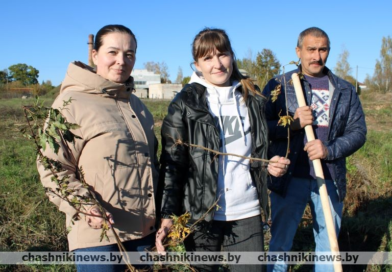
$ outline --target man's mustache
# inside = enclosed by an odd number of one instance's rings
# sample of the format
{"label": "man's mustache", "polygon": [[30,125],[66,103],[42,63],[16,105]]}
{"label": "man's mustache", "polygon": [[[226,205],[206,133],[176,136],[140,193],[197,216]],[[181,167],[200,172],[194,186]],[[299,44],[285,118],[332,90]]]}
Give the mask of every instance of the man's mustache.
{"label": "man's mustache", "polygon": [[321,60],[317,61],[314,61],[309,64],[316,64],[323,65],[323,61]]}

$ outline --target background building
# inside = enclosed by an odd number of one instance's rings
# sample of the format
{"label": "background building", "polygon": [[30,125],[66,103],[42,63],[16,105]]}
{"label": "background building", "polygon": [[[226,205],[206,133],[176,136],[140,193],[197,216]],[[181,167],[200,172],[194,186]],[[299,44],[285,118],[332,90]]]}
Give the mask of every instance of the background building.
{"label": "background building", "polygon": [[153,84],[149,85],[149,98],[152,99],[173,99],[176,94],[181,91],[182,87],[182,84],[164,84],[158,83],[160,84]]}
{"label": "background building", "polygon": [[138,97],[142,98],[146,98],[150,97],[149,94],[149,86],[152,84],[159,84],[161,83],[160,74],[156,74],[145,69],[134,69],[130,75],[134,78],[135,90],[137,92],[133,93]]}
{"label": "background building", "polygon": [[[148,69],[134,69],[131,74],[134,79],[134,87],[135,91],[134,95],[140,98],[166,99],[172,99],[177,92],[181,91],[182,87],[182,84],[161,84],[161,75],[147,70]],[[94,36],[93,34],[90,34],[88,38],[88,62],[91,67],[94,67],[92,55]]]}

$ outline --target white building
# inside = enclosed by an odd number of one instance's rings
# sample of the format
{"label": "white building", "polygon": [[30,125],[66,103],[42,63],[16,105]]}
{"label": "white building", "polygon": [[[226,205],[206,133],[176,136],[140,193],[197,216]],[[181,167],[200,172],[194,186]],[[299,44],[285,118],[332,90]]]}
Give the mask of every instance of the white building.
{"label": "white building", "polygon": [[143,98],[147,98],[149,95],[149,86],[152,84],[157,84],[161,83],[160,74],[156,74],[145,69],[134,69],[131,74],[131,75],[134,79],[135,87],[135,91],[137,92],[133,93],[138,97]]}
{"label": "white building", "polygon": [[182,84],[162,84],[158,83],[160,84],[151,84],[149,87],[149,98],[152,99],[173,99],[176,94],[181,91],[182,87]]}
{"label": "white building", "polygon": [[358,86],[359,86],[361,90],[366,90],[367,88],[367,86],[363,83],[358,82]]}

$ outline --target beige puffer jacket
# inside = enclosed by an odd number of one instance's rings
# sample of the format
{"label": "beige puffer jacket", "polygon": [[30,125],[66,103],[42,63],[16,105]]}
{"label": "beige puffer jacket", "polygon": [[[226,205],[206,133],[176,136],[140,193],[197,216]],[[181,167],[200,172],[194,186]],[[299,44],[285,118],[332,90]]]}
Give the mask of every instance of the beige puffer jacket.
{"label": "beige puffer jacket", "polygon": [[[75,164],[83,168],[86,182],[93,187],[96,195],[104,206],[113,216],[115,222],[114,227],[122,241],[141,238],[155,231],[156,210],[155,201],[158,179],[158,165],[155,146],[156,142],[153,129],[153,117],[143,103],[123,84],[118,84],[105,79],[95,74],[91,68],[79,62],[75,62],[70,64],[59,94],[52,106],[54,108],[63,108],[63,102],[72,97],[72,102],[62,112],[68,122],[79,124],[80,128],[72,132],[82,138],[76,140],[75,145],[70,145],[74,159],[63,147],[56,156],[48,146],[44,153],[46,157],[54,158],[62,163],[66,170],[58,176],[69,175],[71,181],[70,186],[79,190],[78,195],[84,195],[86,189],[80,187],[80,183],[75,174]],[[108,232],[110,241],[100,241],[101,230],[92,229],[88,225],[83,215],[74,225],[70,224],[75,211],[67,202],[52,194],[48,193],[49,197],[67,217],[67,227],[71,227],[68,237],[70,250],[117,243],[111,231]],[[51,181],[51,173],[45,170],[38,160],[38,168],[44,187],[56,188],[56,184]]]}

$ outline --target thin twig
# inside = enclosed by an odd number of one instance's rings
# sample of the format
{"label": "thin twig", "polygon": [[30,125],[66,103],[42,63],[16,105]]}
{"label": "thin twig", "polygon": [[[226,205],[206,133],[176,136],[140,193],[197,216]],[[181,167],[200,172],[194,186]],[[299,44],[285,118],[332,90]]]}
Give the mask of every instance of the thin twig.
{"label": "thin twig", "polygon": [[178,140],[175,140],[175,145],[182,145],[186,146],[191,147],[202,149],[208,151],[217,155],[226,156],[233,156],[238,157],[252,161],[259,161],[268,163],[271,162],[278,162],[265,159],[258,158],[254,158],[240,155],[232,153],[226,153],[217,151],[203,146],[192,144],[184,142],[180,139],[176,139]]}
{"label": "thin twig", "polygon": [[[82,170],[78,167],[74,167],[76,168],[76,173],[79,177],[79,180],[82,184],[88,191],[91,197],[92,203],[72,202],[68,198],[57,193],[52,189],[48,188],[49,191],[60,198],[68,203],[75,208],[77,214],[82,214],[105,219],[105,224],[107,223],[111,226],[110,228],[115,238],[121,254],[124,259],[128,269],[132,272],[138,271],[130,264],[129,255],[125,254],[126,250],[121,241],[117,233],[110,223],[107,215],[105,210],[96,197],[94,193],[90,190],[88,185],[84,179],[84,175]],[[37,139],[39,139],[33,128],[28,117],[28,113],[30,113],[32,117],[36,114],[27,107],[23,107],[26,120],[31,133],[31,135],[37,148],[37,152],[40,159],[46,158],[43,154],[41,150],[41,146]],[[79,208],[75,207],[75,204],[86,205],[96,205],[100,211],[102,215],[95,215],[84,212]],[[57,129],[56,131],[61,138],[61,140],[65,145],[72,157],[76,161],[74,156],[67,142],[64,138],[63,134]],[[57,178],[55,170],[58,171],[57,167],[48,160],[47,163],[51,166],[48,170],[52,173],[53,176]],[[107,230],[105,225],[101,231],[106,232]],[[102,234],[107,237],[106,233]]]}
{"label": "thin twig", "polygon": [[[282,69],[283,73],[284,87],[285,97],[286,115],[287,116],[289,116],[288,108],[287,95],[287,85],[285,75],[285,67],[284,65]],[[288,133],[287,140],[287,146],[285,158],[289,158],[288,157],[290,150],[290,127],[288,124],[287,129],[287,135]]]}

